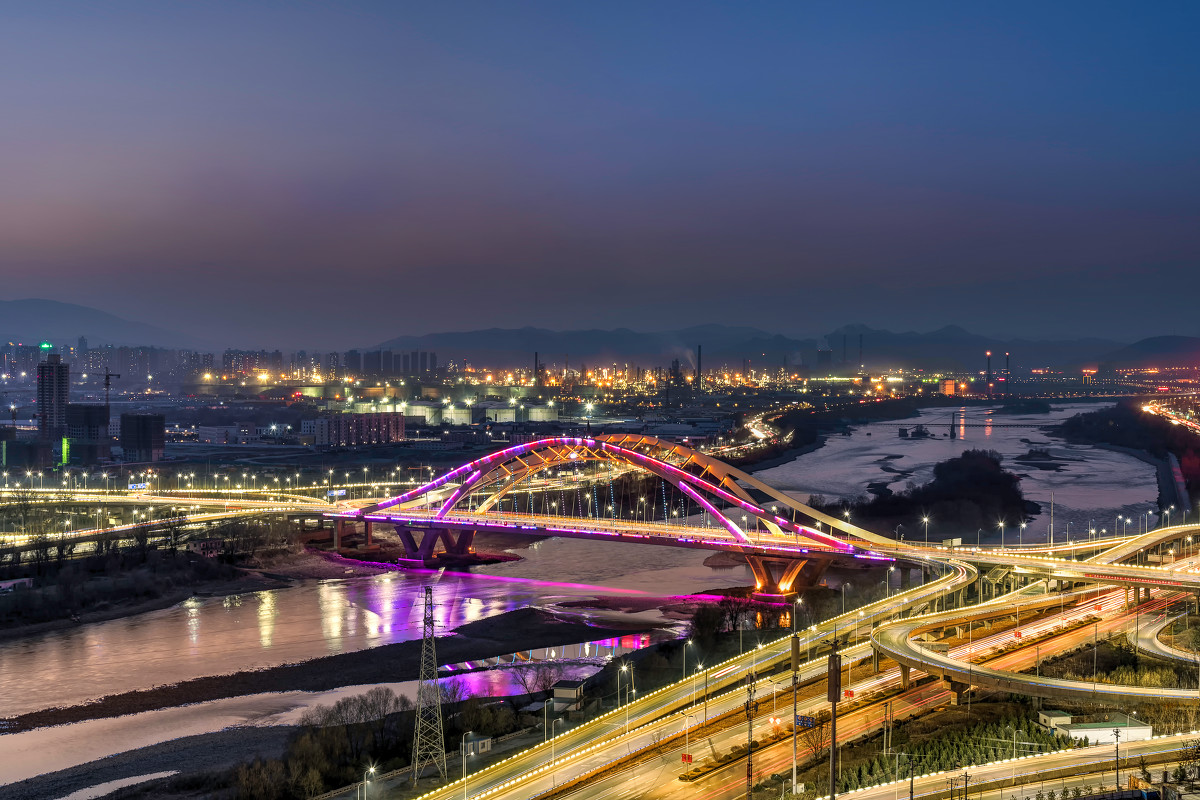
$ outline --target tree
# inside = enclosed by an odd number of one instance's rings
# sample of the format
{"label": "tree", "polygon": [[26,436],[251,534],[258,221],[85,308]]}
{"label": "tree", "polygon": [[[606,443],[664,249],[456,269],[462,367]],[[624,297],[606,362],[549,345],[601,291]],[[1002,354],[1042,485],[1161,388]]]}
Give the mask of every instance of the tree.
{"label": "tree", "polygon": [[718,605],[727,623],[726,627],[731,630],[740,630],[742,619],[751,613],[752,603],[748,598],[740,597],[725,597],[719,601]]}
{"label": "tree", "polygon": [[43,572],[50,560],[50,555],[52,548],[52,544],[49,538],[44,534],[38,534],[33,538],[32,545],[33,560],[39,575]]}
{"label": "tree", "polygon": [[459,703],[466,699],[470,696],[465,682],[458,678],[452,678],[439,681],[438,686],[440,701],[443,704],[454,704]]}
{"label": "tree", "polygon": [[61,569],[64,561],[72,556],[76,548],[76,543],[73,539],[61,538],[56,541],[56,558],[57,566]]}
{"label": "tree", "polygon": [[700,647],[706,648],[712,645],[721,629],[726,616],[719,607],[708,603],[704,603],[698,606],[692,616],[689,628],[689,637],[697,642]]}
{"label": "tree", "polygon": [[562,665],[551,662],[537,662],[535,663],[527,663],[512,669],[514,678],[527,694],[533,694],[550,690],[552,686],[560,680],[563,673]]}
{"label": "tree", "polygon": [[281,761],[272,759],[267,761],[257,759],[249,764],[243,764],[238,767],[235,777],[238,788],[238,797],[250,800],[276,800],[281,797],[285,783],[284,767]]}
{"label": "tree", "polygon": [[144,523],[134,527],[133,534],[137,554],[140,560],[144,562],[146,560],[149,547],[150,531],[150,527],[149,523]]}
{"label": "tree", "polygon": [[1180,757],[1180,763],[1185,769],[1190,786],[1193,782],[1192,777],[1200,766],[1200,740],[1191,740],[1186,742]]}
{"label": "tree", "polygon": [[811,727],[798,729],[799,738],[810,752],[812,757],[816,760],[817,782],[820,786],[820,770],[823,762],[822,758],[830,744],[830,725],[831,715],[829,710],[821,710],[814,718],[815,724]]}

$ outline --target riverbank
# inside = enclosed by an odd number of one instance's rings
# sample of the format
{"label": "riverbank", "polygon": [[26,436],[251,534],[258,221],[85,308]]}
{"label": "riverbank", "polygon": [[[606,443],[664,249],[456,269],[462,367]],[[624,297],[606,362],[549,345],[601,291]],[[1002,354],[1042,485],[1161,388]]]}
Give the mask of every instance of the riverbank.
{"label": "riverbank", "polygon": [[[106,718],[212,700],[279,691],[325,691],[343,686],[388,683],[418,679],[421,640],[414,640],[259,670],[247,670],[227,675],[203,677],[171,685],[107,696],[89,703],[62,708],[45,709],[0,721],[0,730],[16,732],[86,720]],[[437,638],[439,663],[455,663],[506,655],[514,652],[618,637],[650,628],[643,620],[627,627],[601,627],[566,621],[541,610],[524,608],[462,625],[450,635]]]}
{"label": "riverbank", "polygon": [[752,473],[788,463],[802,456],[817,451],[826,444],[826,435],[818,435],[815,441],[796,448],[791,449],[777,456],[741,466],[740,469],[747,473]]}

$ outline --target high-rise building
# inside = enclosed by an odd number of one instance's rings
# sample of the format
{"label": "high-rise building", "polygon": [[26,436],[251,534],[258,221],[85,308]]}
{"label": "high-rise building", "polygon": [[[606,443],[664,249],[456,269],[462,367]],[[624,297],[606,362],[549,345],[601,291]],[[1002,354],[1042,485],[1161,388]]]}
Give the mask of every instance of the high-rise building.
{"label": "high-rise building", "polygon": [[163,457],[165,436],[165,417],[160,414],[121,414],[120,419],[120,442],[125,462],[158,462]]}
{"label": "high-rise building", "polygon": [[[39,438],[45,441],[57,441],[64,436],[66,425],[66,411],[69,399],[69,367],[57,353],[48,353],[45,358],[37,367],[37,407]],[[48,343],[42,343],[41,348],[48,352],[52,346]]]}
{"label": "high-rise building", "polygon": [[109,420],[109,408],[101,404],[69,404],[66,411],[66,435],[69,440],[70,459],[85,464],[97,464],[100,459],[109,457],[111,438],[108,434]]}
{"label": "high-rise building", "polygon": [[362,354],[362,372],[367,375],[374,376],[378,376],[383,374],[381,366],[381,351],[369,351]]}

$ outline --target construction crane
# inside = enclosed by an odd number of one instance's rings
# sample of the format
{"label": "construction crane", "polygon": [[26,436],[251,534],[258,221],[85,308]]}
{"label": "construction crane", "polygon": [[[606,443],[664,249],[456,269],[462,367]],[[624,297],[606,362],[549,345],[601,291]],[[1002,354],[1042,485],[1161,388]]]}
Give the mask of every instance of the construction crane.
{"label": "construction crane", "polygon": [[106,366],[104,376],[104,382],[106,405],[106,410],[110,404],[109,397],[111,382],[111,378],[120,378],[122,375],[109,372]]}

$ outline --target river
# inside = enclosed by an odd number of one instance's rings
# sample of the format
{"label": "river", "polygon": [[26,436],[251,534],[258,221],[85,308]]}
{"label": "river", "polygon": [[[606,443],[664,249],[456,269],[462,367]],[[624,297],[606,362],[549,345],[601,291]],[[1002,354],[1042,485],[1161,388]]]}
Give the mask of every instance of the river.
{"label": "river", "polygon": [[[989,414],[982,408],[965,409],[968,424],[992,419],[995,424],[987,427],[959,426],[957,439],[947,437],[953,409],[929,409],[899,423],[911,429],[917,424],[926,425],[934,437],[919,439],[900,439],[896,425],[863,425],[854,427],[849,436],[831,435],[822,447],[785,464],[757,472],[755,477],[802,501],[817,493],[828,500],[868,494],[874,483],[901,492],[910,480],[918,485],[932,480],[934,465],[970,449],[994,450],[1002,456],[1004,468],[1020,475],[1023,495],[1042,506],[1021,535],[1011,522],[1005,533],[1006,542],[1015,542],[1020,534],[1024,541],[1048,541],[1050,534],[1050,506],[1053,493],[1055,540],[1084,538],[1091,527],[1111,533],[1117,516],[1132,518],[1130,530],[1136,529],[1139,515],[1157,508],[1158,487],[1154,467],[1129,455],[1087,445],[1070,444],[1035,428],[1009,428],[1002,425],[1054,425],[1080,413],[1105,407],[1096,403],[1055,404],[1049,414]],[[931,519],[930,539],[962,537],[965,543],[1000,541],[1001,532],[995,527],[982,531],[945,530]],[[1058,459],[1050,470],[1014,461],[1032,448],[1045,449]],[[906,532],[909,539],[924,538],[924,529]]]}
{"label": "river", "polygon": [[[171,608],[0,643],[0,718],[48,707],[77,704],[106,695],[206,676],[272,666],[421,638],[423,586],[432,586],[439,635],[466,623],[525,607],[555,608],[558,603],[602,596],[625,596],[639,600],[693,594],[745,579],[725,573],[718,575],[701,564],[708,552],[662,547],[551,539],[522,550],[525,560],[477,568],[471,573],[426,570],[392,572],[371,577],[305,581],[286,588],[218,598],[194,598]],[[657,611],[630,614],[589,609],[557,609],[560,613],[602,624],[606,619],[664,621]]]}

